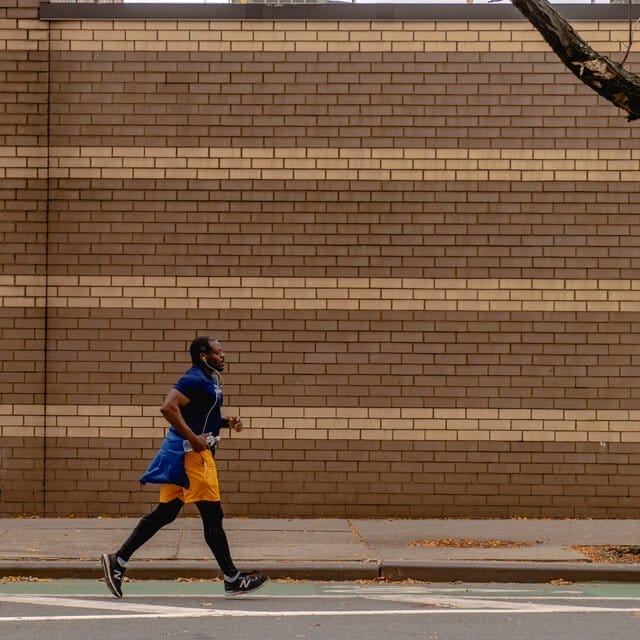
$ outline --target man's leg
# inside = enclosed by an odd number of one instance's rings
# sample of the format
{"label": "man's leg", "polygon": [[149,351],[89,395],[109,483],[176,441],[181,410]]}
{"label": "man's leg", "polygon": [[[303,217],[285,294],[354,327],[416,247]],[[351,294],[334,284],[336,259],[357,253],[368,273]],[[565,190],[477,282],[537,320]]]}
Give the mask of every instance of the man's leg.
{"label": "man's leg", "polygon": [[239,573],[232,559],[225,531],[224,531],[222,522],[224,515],[220,502],[200,501],[195,503],[200,513],[203,524],[205,540],[212,552],[225,577],[231,579],[235,579]]}
{"label": "man's leg", "polygon": [[184,504],[178,497],[173,500],[165,503],[159,503],[156,509],[142,518],[129,537],[123,544],[116,554],[118,558],[122,560],[126,563],[137,549],[139,548],[155,535],[160,529],[174,521],[178,515]]}
{"label": "man's leg", "polygon": [[244,574],[239,572],[232,560],[226,535],[222,526],[223,514],[220,502],[200,501],[195,503],[200,512],[203,522],[205,539],[220,567],[224,575],[225,595],[230,596],[242,595],[255,591],[263,586],[268,580],[267,576],[256,574]]}
{"label": "man's leg", "polygon": [[102,565],[107,585],[116,598],[122,598],[122,590],[121,585],[126,569],[126,564],[135,551],[139,548],[162,528],[175,520],[184,504],[181,499],[177,498],[169,502],[159,504],[155,510],[142,518],[132,533],[116,553],[102,555]]}

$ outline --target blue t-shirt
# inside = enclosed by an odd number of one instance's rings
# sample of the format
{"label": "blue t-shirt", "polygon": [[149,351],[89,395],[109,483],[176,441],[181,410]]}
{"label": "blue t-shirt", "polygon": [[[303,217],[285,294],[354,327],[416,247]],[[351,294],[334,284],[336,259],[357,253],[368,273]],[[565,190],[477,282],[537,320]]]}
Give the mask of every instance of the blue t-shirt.
{"label": "blue t-shirt", "polygon": [[190,399],[189,403],[181,408],[182,417],[196,435],[210,432],[215,436],[219,435],[222,422],[221,409],[223,402],[222,388],[214,376],[209,376],[197,367],[191,367],[173,387]]}

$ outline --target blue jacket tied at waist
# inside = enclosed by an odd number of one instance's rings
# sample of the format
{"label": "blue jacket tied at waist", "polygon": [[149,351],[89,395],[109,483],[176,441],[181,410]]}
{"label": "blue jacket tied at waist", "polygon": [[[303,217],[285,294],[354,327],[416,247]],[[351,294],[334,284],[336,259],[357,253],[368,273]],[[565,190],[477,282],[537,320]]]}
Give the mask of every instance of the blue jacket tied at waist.
{"label": "blue jacket tied at waist", "polygon": [[185,488],[189,488],[189,481],[186,474],[184,466],[184,459],[185,453],[183,444],[184,438],[177,433],[174,429],[169,429],[159,450],[149,465],[145,473],[140,479],[141,484],[151,483],[154,484],[174,484]]}

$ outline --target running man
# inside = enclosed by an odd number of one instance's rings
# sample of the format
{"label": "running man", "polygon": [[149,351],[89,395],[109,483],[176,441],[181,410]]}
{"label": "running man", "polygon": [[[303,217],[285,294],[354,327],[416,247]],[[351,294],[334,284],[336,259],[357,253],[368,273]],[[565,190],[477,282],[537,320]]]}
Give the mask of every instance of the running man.
{"label": "running man", "polygon": [[179,380],[165,398],[161,411],[170,426],[160,449],[141,479],[142,483],[160,483],[159,503],[155,510],[142,518],[132,533],[117,552],[102,554],[102,565],[107,585],[115,597],[122,598],[122,583],[128,561],[135,552],[162,528],[174,521],[185,503],[195,503],[203,523],[205,540],[212,552],[224,576],[224,591],[227,596],[243,595],[260,589],[269,580],[265,575],[239,572],[233,562],[222,522],[223,518],[217,472],[214,460],[215,450],[221,426],[228,426],[238,433],[244,428],[240,417],[222,417],[221,409],[223,402],[221,374],[225,366],[225,355],[218,340],[209,335],[194,339],[189,349],[193,365]]}

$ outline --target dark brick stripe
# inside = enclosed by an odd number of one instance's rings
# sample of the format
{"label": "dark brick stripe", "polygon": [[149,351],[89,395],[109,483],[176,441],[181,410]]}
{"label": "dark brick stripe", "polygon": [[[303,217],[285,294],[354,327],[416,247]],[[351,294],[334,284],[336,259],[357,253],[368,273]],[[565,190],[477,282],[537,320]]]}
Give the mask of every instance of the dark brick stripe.
{"label": "dark brick stripe", "polygon": [[635,313],[370,312],[257,310],[53,309],[49,311],[50,336],[49,401],[54,404],[159,405],[170,387],[187,366],[185,353],[187,337],[205,331],[217,334],[229,353],[230,371],[225,389],[234,406],[487,408],[640,409],[640,325]]}
{"label": "dark brick stripe", "polygon": [[[254,516],[427,517],[636,517],[640,475],[640,446],[637,442],[603,447],[598,444],[422,441],[388,442],[269,440],[227,440],[217,456],[227,515]],[[137,482],[160,441],[148,439],[90,439],[49,438],[46,478],[47,503],[53,515],[139,515],[157,501],[157,490],[150,485],[142,491]],[[4,468],[8,481],[2,497],[6,515],[35,512],[34,505],[42,499],[42,466],[27,470],[16,460],[9,460]],[[42,448],[42,439],[0,439],[0,448],[9,446],[36,451]]]}
{"label": "dark brick stripe", "polygon": [[364,181],[327,181],[55,180],[51,190],[50,271],[52,275],[128,275],[447,278],[637,278],[640,261],[636,248],[640,241],[637,212],[640,205],[639,182],[612,183],[564,182],[560,183]]}
{"label": "dark brick stripe", "polygon": [[[0,307],[0,404],[14,404],[35,405],[42,404],[44,399],[44,366],[43,362],[44,342],[45,310],[41,308],[26,308],[25,307]],[[0,474],[2,467],[0,462]]]}
{"label": "dark brick stripe", "polygon": [[619,116],[615,110],[568,72],[552,52],[528,53],[435,53],[156,52],[52,52],[51,99],[51,145],[265,147],[508,148],[593,148],[594,143],[605,148],[636,148],[640,131],[608,120]]}

